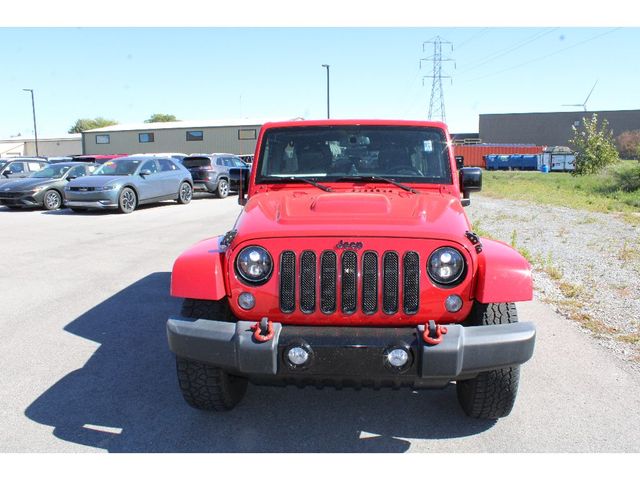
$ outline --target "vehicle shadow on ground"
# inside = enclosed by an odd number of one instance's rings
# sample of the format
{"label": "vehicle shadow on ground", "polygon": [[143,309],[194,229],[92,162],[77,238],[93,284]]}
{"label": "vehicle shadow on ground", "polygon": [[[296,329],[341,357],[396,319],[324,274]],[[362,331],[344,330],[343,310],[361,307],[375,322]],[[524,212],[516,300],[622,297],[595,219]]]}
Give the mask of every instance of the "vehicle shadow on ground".
{"label": "vehicle shadow on ground", "polygon": [[251,385],[243,402],[231,412],[221,413],[202,412],[191,408],[183,401],[177,385],[173,355],[168,349],[165,330],[166,319],[179,311],[181,300],[168,297],[170,272],[153,273],[131,285],[90,310],[66,326],[66,331],[97,343],[99,347],[82,368],[70,373],[48,389],[27,408],[25,416],[36,422],[54,427],[53,434],[63,440],[115,452],[404,452],[410,448],[412,439],[440,439],[470,436],[489,429],[496,422],[473,420],[465,417],[458,405],[454,388],[413,393],[409,390],[370,390],[298,389],[294,387],[260,387]]}
{"label": "vehicle shadow on ground", "polygon": [[[112,215],[123,215],[115,209],[91,209],[84,211],[75,212],[69,208],[63,208],[49,211],[43,209],[40,213],[45,215],[64,216],[68,215],[75,216],[89,216]],[[176,205],[176,202],[169,200],[166,201],[141,205],[137,206],[135,210],[130,215],[135,215],[136,212],[158,208],[169,205]]]}

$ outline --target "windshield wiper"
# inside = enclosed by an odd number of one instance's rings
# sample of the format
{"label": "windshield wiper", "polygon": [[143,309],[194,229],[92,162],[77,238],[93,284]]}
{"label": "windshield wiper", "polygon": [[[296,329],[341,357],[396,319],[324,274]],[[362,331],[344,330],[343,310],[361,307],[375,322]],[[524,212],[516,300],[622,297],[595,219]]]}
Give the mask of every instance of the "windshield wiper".
{"label": "windshield wiper", "polygon": [[299,180],[312,185],[322,190],[328,192],[332,192],[333,190],[329,187],[318,183],[318,182],[305,178],[292,176],[287,178],[290,180]]}
{"label": "windshield wiper", "polygon": [[389,183],[394,185],[404,190],[415,194],[419,194],[419,192],[413,188],[408,186],[389,178],[380,176],[345,176],[336,180],[339,181],[349,181],[353,180],[358,181],[381,181]]}

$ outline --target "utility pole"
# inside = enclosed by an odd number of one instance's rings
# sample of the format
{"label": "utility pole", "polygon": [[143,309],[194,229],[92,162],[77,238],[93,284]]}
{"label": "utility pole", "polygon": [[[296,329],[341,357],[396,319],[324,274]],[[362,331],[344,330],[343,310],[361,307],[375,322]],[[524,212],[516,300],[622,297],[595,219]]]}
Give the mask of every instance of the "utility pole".
{"label": "utility pole", "polygon": [[23,91],[27,91],[31,93],[32,105],[33,117],[34,131],[35,141],[36,157],[39,157],[38,142],[37,132],[36,119],[35,105],[34,98],[34,93],[33,89],[23,89]]}
{"label": "utility pole", "polygon": [[432,84],[428,115],[428,120],[440,120],[446,123],[445,105],[442,84],[442,79],[447,78],[451,79],[451,76],[442,76],[442,62],[455,61],[450,58],[442,58],[442,44],[451,45],[451,51],[453,51],[453,46],[451,42],[444,40],[437,36],[429,41],[423,42],[423,51],[424,53],[426,44],[433,44],[433,55],[420,60],[420,67],[422,67],[422,62],[432,62],[433,66],[432,75],[423,76],[423,86],[424,84],[424,78],[432,78]]}
{"label": "utility pole", "polygon": [[330,98],[329,91],[330,93],[329,86],[329,79],[330,81],[329,71],[330,65],[326,64],[323,64],[322,67],[326,68],[327,84],[327,119],[331,118],[330,117]]}

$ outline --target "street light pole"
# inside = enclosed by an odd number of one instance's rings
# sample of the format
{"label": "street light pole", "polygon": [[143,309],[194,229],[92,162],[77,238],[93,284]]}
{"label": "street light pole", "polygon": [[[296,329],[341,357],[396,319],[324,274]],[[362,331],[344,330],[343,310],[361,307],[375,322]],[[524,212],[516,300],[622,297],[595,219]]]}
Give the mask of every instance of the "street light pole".
{"label": "street light pole", "polygon": [[330,117],[330,84],[329,69],[330,65],[326,64],[321,65],[326,68],[327,80],[327,119],[331,118]]}
{"label": "street light pole", "polygon": [[37,131],[36,120],[35,104],[34,97],[34,93],[33,89],[23,89],[23,91],[27,91],[31,93],[32,104],[33,116],[34,131],[35,141],[36,156],[39,156],[38,143]]}

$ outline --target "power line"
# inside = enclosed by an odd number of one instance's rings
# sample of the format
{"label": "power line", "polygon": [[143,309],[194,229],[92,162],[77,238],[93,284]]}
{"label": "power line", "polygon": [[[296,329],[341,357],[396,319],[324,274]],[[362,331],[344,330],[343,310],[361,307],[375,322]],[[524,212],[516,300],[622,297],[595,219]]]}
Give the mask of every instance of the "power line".
{"label": "power line", "polygon": [[557,30],[557,27],[546,31],[539,32],[526,38],[512,46],[494,53],[481,59],[480,62],[462,70],[459,75],[478,68],[521,48]]}
{"label": "power line", "polygon": [[622,27],[617,27],[603,33],[594,36],[570,46],[561,49],[551,53],[533,59],[514,66],[473,79],[467,82],[473,82],[493,76],[501,74],[511,70],[515,69],[543,60],[547,58],[561,53],[565,51],[579,46],[597,39],[601,37],[612,33],[620,29]]}
{"label": "power line", "polygon": [[474,34],[459,44],[456,48],[458,50],[473,40],[474,40],[482,36],[487,33],[490,29],[489,27],[485,27],[479,32]]}

